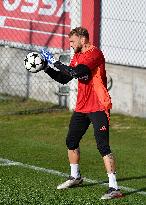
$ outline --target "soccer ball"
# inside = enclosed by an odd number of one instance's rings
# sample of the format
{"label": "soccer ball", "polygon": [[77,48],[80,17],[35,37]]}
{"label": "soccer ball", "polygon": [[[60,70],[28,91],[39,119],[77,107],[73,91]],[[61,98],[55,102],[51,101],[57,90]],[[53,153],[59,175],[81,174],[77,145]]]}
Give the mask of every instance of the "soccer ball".
{"label": "soccer ball", "polygon": [[25,67],[29,72],[36,73],[43,69],[44,65],[44,61],[45,63],[43,56],[40,54],[36,52],[30,52],[32,53],[28,53],[24,60],[24,65]]}

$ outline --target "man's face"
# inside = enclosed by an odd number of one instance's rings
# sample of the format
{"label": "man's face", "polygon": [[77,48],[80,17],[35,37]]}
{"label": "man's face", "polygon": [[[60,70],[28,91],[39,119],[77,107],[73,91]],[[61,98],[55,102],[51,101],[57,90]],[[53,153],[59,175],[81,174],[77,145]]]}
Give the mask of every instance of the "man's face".
{"label": "man's face", "polygon": [[82,42],[81,38],[83,37],[79,37],[74,34],[75,35],[72,35],[69,39],[70,43],[70,47],[72,47],[73,48],[75,53],[77,53],[81,51],[82,47]]}

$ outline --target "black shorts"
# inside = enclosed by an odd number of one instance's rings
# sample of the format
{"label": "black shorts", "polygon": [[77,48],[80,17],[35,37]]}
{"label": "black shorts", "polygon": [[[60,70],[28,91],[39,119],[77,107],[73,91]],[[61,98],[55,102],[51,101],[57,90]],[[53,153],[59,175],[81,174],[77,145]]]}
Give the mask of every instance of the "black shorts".
{"label": "black shorts", "polygon": [[96,140],[97,146],[102,155],[106,155],[105,154],[103,150],[104,148],[107,155],[107,152],[111,153],[109,145],[109,122],[106,113],[103,111],[99,111],[95,112],[89,113],[84,113],[74,112],[71,118],[70,122],[69,129],[66,140],[66,144],[68,148],[68,149],[73,150],[78,148],[79,146],[80,141],[87,130],[91,122],[93,124],[94,134]]}

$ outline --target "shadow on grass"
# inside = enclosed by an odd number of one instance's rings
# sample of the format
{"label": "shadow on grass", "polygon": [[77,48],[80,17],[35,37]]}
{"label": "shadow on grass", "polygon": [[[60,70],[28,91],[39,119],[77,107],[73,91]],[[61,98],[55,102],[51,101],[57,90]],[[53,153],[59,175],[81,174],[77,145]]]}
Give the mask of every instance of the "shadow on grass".
{"label": "shadow on grass", "polygon": [[[138,179],[136,180],[141,179],[146,179],[146,175],[142,175],[144,176],[136,176],[130,177],[120,178],[116,180],[119,182],[120,182],[132,180],[134,180]],[[108,183],[108,180],[104,180],[100,182],[99,183],[99,184]]]}
{"label": "shadow on grass", "polygon": [[138,179],[146,179],[146,175],[142,175],[144,176],[138,176],[128,177],[122,178],[117,180],[118,182],[123,181],[133,180]]}
{"label": "shadow on grass", "polygon": [[[143,194],[141,195],[146,195],[146,187],[142,187],[144,188],[137,189],[131,188],[127,188],[127,190],[124,190],[124,187],[122,192],[123,193],[123,197],[136,193]],[[108,185],[108,181],[106,180],[104,181],[100,181],[96,183],[97,182],[91,183],[85,182],[82,184],[76,186],[70,187],[71,189],[74,188],[78,188],[78,189],[86,187],[91,187],[99,185],[105,185],[103,184],[107,185],[106,184]],[[131,180],[140,179],[144,179],[146,178],[145,174],[144,176],[138,176],[132,177],[122,178],[117,180],[118,182],[123,181]]]}
{"label": "shadow on grass", "polygon": [[80,187],[90,187],[95,186],[100,184],[98,183],[82,183],[84,184],[80,185]]}
{"label": "shadow on grass", "polygon": [[89,187],[99,185],[99,183],[84,183],[80,185],[75,185],[71,187],[70,188],[70,189],[74,188],[78,188]]}

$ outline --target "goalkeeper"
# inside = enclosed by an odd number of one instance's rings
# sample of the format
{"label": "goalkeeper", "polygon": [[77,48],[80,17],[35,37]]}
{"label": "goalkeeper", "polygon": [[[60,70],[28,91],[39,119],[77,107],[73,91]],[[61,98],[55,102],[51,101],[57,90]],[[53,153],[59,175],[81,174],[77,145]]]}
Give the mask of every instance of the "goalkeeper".
{"label": "goalkeeper", "polygon": [[[105,67],[105,60],[103,55],[101,51],[90,43],[89,38],[89,34],[87,29],[81,27],[77,27],[69,32],[69,37],[70,45],[74,50],[74,55],[71,61],[69,66],[63,64],[59,61],[56,61],[51,53],[43,49],[41,52],[46,61],[46,65],[44,71],[53,79],[58,82],[62,84],[66,84],[74,78],[78,78],[78,92],[76,106],[71,118],[68,133],[66,139],[66,143],[68,150],[68,157],[71,169],[71,173],[69,179],[62,184],[58,185],[57,189],[65,189],[77,185],[81,184],[83,180],[81,176],[79,165],[80,159],[80,152],[79,145],[80,141],[91,123],[93,124],[94,134],[97,146],[97,148],[102,156],[105,167],[109,180],[109,188],[107,192],[100,199],[109,199],[122,197],[122,193],[120,191],[118,187],[116,178],[115,161],[109,145],[109,111],[112,107],[111,99],[107,90],[107,83]],[[58,70],[51,68],[52,63]]]}

